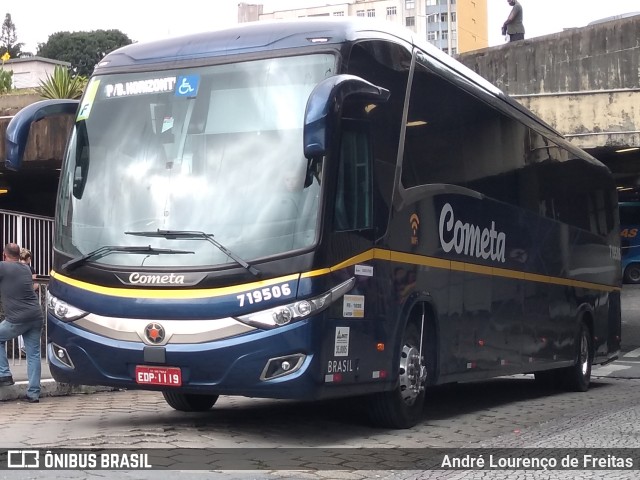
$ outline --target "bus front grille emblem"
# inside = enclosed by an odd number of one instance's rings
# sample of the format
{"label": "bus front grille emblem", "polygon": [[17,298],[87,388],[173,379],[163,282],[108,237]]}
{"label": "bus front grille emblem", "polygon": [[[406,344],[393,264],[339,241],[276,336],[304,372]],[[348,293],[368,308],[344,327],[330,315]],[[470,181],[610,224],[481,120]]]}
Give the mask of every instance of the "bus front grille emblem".
{"label": "bus front grille emblem", "polygon": [[148,340],[150,342],[154,344],[158,344],[162,343],[165,338],[165,330],[160,324],[156,323],[149,323],[145,328],[145,336]]}

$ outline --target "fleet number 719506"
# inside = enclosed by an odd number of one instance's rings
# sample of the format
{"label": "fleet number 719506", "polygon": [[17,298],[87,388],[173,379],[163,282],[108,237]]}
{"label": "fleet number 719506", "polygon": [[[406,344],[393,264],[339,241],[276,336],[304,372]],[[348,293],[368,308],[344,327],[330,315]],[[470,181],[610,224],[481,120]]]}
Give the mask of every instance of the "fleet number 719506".
{"label": "fleet number 719506", "polygon": [[288,283],[284,283],[284,284],[258,289],[238,295],[237,298],[239,302],[239,307],[244,307],[245,303],[250,304],[259,303],[263,301],[267,301],[273,298],[287,297],[291,295],[291,289]]}

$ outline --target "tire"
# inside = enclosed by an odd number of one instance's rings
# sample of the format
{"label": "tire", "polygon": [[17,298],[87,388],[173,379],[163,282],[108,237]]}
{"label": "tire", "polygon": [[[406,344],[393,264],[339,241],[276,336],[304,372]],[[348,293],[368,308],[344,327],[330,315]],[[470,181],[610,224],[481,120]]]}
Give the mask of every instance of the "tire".
{"label": "tire", "polygon": [[219,395],[191,394],[187,394],[163,391],[162,393],[167,404],[176,410],[186,412],[202,412],[210,410],[212,406],[216,403]]}
{"label": "tire", "polygon": [[624,272],[624,279],[625,283],[632,284],[640,284],[640,264],[636,263],[632,263],[627,266]]}
{"label": "tire", "polygon": [[593,357],[594,356],[593,343],[589,329],[584,323],[581,323],[576,342],[577,349],[576,356],[576,363],[573,367],[569,367],[558,371],[563,385],[568,389],[575,391],[584,392],[588,390],[590,382]]}
{"label": "tire", "polygon": [[421,419],[425,396],[426,368],[424,361],[424,357],[420,357],[419,349],[420,345],[419,330],[415,324],[411,323],[405,328],[400,356],[399,373],[397,385],[392,391],[375,393],[367,397],[367,409],[371,423],[375,426],[387,428],[404,429],[413,427]]}

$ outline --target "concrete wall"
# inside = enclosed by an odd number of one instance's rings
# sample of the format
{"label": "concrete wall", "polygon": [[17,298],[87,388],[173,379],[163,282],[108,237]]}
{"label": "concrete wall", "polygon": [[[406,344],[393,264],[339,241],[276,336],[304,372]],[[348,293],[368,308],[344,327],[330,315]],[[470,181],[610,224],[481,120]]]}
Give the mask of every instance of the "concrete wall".
{"label": "concrete wall", "polygon": [[534,112],[548,123],[553,126],[575,145],[583,149],[589,149],[605,147],[619,148],[640,147],[640,91],[627,91],[623,91],[581,94],[573,94],[538,96],[529,96],[515,97],[519,102]]}
{"label": "concrete wall", "polygon": [[623,19],[512,43],[459,55],[458,60],[510,95],[526,95],[548,93],[640,88],[640,16]]}
{"label": "concrete wall", "polygon": [[[0,95],[0,116],[13,115],[22,108],[35,102],[43,99],[39,94],[6,94],[4,95]],[[4,135],[4,130],[2,134]]]}
{"label": "concrete wall", "polygon": [[[70,131],[73,125],[73,115],[57,115],[52,117],[39,121],[32,125],[29,136],[25,153],[23,167],[26,169],[45,166],[51,169],[60,168],[62,161],[64,150],[68,137]],[[0,121],[0,159],[2,159],[0,170],[4,168],[5,152],[5,134],[10,118],[2,117]]]}
{"label": "concrete wall", "polygon": [[640,147],[640,15],[512,43],[458,55],[458,60],[513,97],[559,131],[577,146],[584,149],[608,147]]}

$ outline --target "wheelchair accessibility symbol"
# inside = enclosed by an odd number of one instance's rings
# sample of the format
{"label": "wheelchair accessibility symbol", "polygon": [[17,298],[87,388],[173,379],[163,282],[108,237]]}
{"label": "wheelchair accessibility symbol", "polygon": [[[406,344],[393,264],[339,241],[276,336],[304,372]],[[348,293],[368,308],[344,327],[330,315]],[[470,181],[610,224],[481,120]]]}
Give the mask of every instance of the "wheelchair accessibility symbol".
{"label": "wheelchair accessibility symbol", "polygon": [[191,75],[187,76],[179,76],[177,80],[175,95],[181,97],[193,97],[197,96],[199,84],[200,79],[198,75]]}

